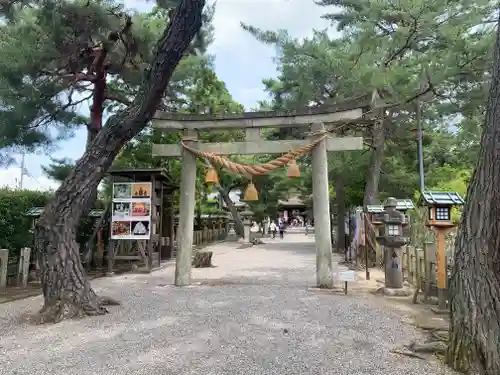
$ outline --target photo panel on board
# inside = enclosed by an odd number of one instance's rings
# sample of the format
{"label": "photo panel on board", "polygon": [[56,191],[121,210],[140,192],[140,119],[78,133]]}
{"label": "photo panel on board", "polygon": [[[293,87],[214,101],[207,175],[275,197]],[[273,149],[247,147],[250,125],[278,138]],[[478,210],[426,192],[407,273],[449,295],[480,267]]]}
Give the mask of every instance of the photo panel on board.
{"label": "photo panel on board", "polygon": [[133,202],[131,206],[131,216],[136,217],[149,217],[151,212],[151,203],[149,202]]}
{"label": "photo panel on board", "polygon": [[149,235],[150,227],[150,222],[148,221],[132,221],[131,224],[132,235],[135,236],[147,236]]}
{"label": "photo panel on board", "polygon": [[112,237],[130,236],[131,234],[131,222],[129,221],[113,221],[112,224],[111,232]]}
{"label": "photo panel on board", "polygon": [[151,183],[133,183],[132,186],[132,198],[151,198]]}
{"label": "photo panel on board", "polygon": [[132,194],[132,188],[130,183],[117,183],[113,184],[113,198],[116,199],[130,199]]}
{"label": "photo panel on board", "polygon": [[115,217],[125,218],[131,215],[131,204],[128,202],[113,202],[113,209],[112,216]]}

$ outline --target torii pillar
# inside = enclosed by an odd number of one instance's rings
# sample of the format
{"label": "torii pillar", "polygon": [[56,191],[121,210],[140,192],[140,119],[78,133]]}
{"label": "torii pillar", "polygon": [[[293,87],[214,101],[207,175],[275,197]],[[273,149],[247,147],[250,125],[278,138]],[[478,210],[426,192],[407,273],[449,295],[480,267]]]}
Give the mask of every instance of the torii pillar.
{"label": "torii pillar", "polygon": [[[315,234],[317,278],[317,287],[324,288],[333,288],[334,284],[332,262],[331,228],[330,223],[331,217],[330,213],[329,192],[328,169],[327,140],[323,138],[313,149],[311,153],[312,157],[313,203],[313,210],[315,226]],[[323,135],[325,128],[323,123],[312,123],[311,130],[312,133],[319,133],[312,140]]]}

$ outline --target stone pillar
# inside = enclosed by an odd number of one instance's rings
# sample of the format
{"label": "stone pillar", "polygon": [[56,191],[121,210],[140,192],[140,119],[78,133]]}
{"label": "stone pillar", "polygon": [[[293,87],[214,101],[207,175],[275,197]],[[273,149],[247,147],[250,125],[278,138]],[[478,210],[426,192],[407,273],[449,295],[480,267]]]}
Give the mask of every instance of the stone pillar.
{"label": "stone pillar", "polygon": [[[182,149],[182,165],[180,189],[180,212],[178,232],[178,247],[176,255],[175,286],[187,286],[191,284],[191,272],[194,220],[195,200],[196,178],[196,156],[188,150]],[[196,131],[187,130],[184,135],[194,138],[198,137]],[[193,145],[197,142],[193,140],[185,140],[186,145]]]}
{"label": "stone pillar", "polygon": [[386,288],[397,289],[403,288],[403,283],[402,260],[402,247],[398,247],[394,248],[386,247],[385,256],[385,276],[386,274],[385,284]]}
{"label": "stone pillar", "polygon": [[0,249],[0,288],[6,288],[7,284],[7,276],[8,256],[8,250],[6,249]]}
{"label": "stone pillar", "polygon": [[26,287],[28,282],[28,280],[30,260],[31,249],[29,248],[22,248],[20,254],[20,259],[19,259],[17,283],[19,286]]}
{"label": "stone pillar", "polygon": [[245,242],[251,242],[251,222],[248,220],[246,220],[242,223],[244,223],[244,238]]}
{"label": "stone pillar", "polygon": [[[333,288],[334,284],[332,265],[332,250],[330,224],[330,210],[328,184],[328,160],[327,155],[326,140],[323,140],[313,148],[312,153],[313,204],[315,227],[316,260],[317,272],[317,286],[325,288]],[[324,123],[313,123],[310,130],[314,133],[325,129]],[[324,134],[318,134],[317,138]]]}

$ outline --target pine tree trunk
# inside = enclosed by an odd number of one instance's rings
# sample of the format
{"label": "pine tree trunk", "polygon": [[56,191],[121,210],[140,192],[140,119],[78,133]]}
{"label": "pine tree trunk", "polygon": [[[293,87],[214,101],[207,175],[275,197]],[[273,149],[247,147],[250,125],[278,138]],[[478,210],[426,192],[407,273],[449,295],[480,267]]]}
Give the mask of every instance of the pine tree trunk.
{"label": "pine tree trunk", "polygon": [[373,133],[373,145],[374,149],[371,156],[370,167],[368,173],[368,179],[365,188],[363,204],[364,210],[369,205],[377,204],[378,199],[380,175],[384,159],[385,139],[385,121],[381,119],[374,122]]}
{"label": "pine tree trunk", "polygon": [[34,319],[39,322],[57,322],[64,319],[106,313],[105,305],[117,302],[107,298],[98,298],[90,285],[82,265],[76,240],[76,230],[79,219],[92,202],[93,193],[123,145],[140,132],[152,118],[173,72],[193,38],[202,26],[202,12],[205,0],[182,0],[173,15],[172,20],[157,43],[156,55],[145,73],[145,77],[136,97],[131,105],[110,118],[77,163],[73,172],[62,184],[38,221],[35,245],[40,255],[40,263],[42,270],[42,283],[44,298],[44,307]]}
{"label": "pine tree trunk", "polygon": [[238,211],[236,207],[230,197],[228,192],[220,185],[216,184],[216,187],[222,199],[226,205],[230,212],[233,218],[234,222],[234,228],[237,235],[243,237],[244,235],[244,226]]}
{"label": "pine tree trunk", "polygon": [[343,254],[345,251],[346,241],[345,237],[346,233],[345,227],[346,215],[346,203],[344,178],[343,174],[340,170],[336,175],[335,182],[335,189],[337,208],[337,240],[336,245],[337,253]]}
{"label": "pine tree trunk", "polygon": [[500,191],[500,20],[499,18],[494,56],[494,63],[490,93],[481,142],[479,157],[468,189],[466,202],[455,244],[455,262],[451,279],[451,313],[450,340],[447,355],[447,363],[456,370],[483,375],[500,375]]}
{"label": "pine tree trunk", "polygon": [[[93,89],[92,102],[90,109],[90,122],[87,126],[87,133],[86,150],[88,149],[102,128],[105,98],[105,94],[107,83],[106,79],[107,75],[104,65],[106,56],[107,54],[105,50],[100,50],[95,68],[96,70],[95,74],[96,78]],[[91,206],[93,206],[97,200],[98,196],[98,188],[96,187],[92,193],[91,200]]]}

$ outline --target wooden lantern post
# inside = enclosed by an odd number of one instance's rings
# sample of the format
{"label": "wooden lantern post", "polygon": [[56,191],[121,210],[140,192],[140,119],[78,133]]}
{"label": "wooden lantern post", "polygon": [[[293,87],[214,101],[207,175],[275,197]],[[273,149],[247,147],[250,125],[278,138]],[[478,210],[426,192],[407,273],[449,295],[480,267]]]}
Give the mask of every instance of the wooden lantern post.
{"label": "wooden lantern post", "polygon": [[428,207],[428,217],[426,225],[431,228],[436,232],[436,277],[438,291],[439,309],[445,310],[447,306],[447,271],[445,243],[445,234],[450,230],[456,226],[452,221],[452,206],[460,206],[465,203],[458,193],[454,192],[435,192],[427,191],[422,193],[421,201]]}

